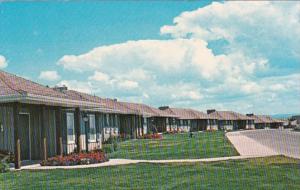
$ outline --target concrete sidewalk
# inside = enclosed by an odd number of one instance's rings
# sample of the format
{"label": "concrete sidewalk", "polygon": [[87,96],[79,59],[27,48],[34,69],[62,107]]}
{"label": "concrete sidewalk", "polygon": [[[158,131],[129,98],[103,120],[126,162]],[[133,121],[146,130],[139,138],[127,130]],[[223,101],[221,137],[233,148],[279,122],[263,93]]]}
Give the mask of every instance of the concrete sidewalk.
{"label": "concrete sidewalk", "polygon": [[227,137],[236,149],[241,156],[261,156],[263,157],[268,156],[279,155],[279,153],[270,148],[259,143],[259,142],[252,139],[242,134],[244,133],[241,132],[230,132],[226,134]]}
{"label": "concrete sidewalk", "polygon": [[222,157],[214,158],[194,159],[187,159],[167,160],[141,160],[121,159],[110,159],[110,161],[103,163],[87,165],[67,166],[40,166],[40,164],[37,164],[25,166],[20,169],[21,170],[42,170],[61,169],[74,169],[93,168],[102,167],[113,166],[126,165],[130,164],[147,163],[161,164],[174,163],[185,163],[206,162],[214,162],[218,161],[235,160],[252,158],[263,157],[258,155],[255,156],[251,155],[249,156],[242,156]]}

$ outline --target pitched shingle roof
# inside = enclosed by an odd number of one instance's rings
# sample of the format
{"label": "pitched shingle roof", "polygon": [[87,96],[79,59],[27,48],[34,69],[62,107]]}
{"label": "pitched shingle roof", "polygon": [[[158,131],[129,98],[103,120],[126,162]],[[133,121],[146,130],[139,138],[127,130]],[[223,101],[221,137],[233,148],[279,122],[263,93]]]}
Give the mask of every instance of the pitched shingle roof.
{"label": "pitched shingle roof", "polygon": [[63,91],[58,90],[54,88],[50,88],[31,81],[3,71],[0,71],[0,101],[5,102],[12,102],[16,101],[24,103],[28,103],[52,105],[71,106],[78,106],[86,108],[95,108],[105,110],[111,109],[112,110],[117,110],[115,107],[123,107],[116,103],[112,100],[108,100],[104,99],[79,92],[69,90]]}
{"label": "pitched shingle roof", "polygon": [[179,118],[180,119],[216,119],[216,117],[212,116],[209,115],[199,111],[191,109],[183,108],[173,108],[167,107],[169,108],[163,108],[162,110],[167,113],[169,114],[173,114]]}
{"label": "pitched shingle roof", "polygon": [[236,112],[230,111],[215,111],[209,114],[210,115],[217,117],[220,120],[253,120],[253,119],[247,116]]}
{"label": "pitched shingle roof", "polygon": [[283,120],[272,118],[271,116],[265,115],[253,115],[255,114],[248,116],[254,119],[254,123],[256,124],[267,123],[265,124],[272,123],[282,123],[286,122]]}
{"label": "pitched shingle roof", "polygon": [[160,110],[156,108],[149,106],[145,104],[139,103],[138,103],[120,102],[118,103],[120,103],[132,110],[134,110],[140,114],[141,115],[145,115],[151,117],[177,117],[173,114],[167,113]]}
{"label": "pitched shingle roof", "polygon": [[[72,90],[62,90],[61,92],[67,95],[69,99],[70,98],[74,98],[78,100],[84,101],[88,101],[97,103],[107,109],[107,112],[117,113],[126,114],[138,114],[138,112],[127,107],[123,104],[113,99],[103,98],[85,93]],[[109,110],[111,111],[108,111]]]}
{"label": "pitched shingle roof", "polygon": [[12,74],[7,73],[3,71],[0,71],[0,96],[22,95],[27,94],[32,94],[36,95],[52,97],[59,98],[66,98],[66,96],[54,90],[53,89],[25,79]]}

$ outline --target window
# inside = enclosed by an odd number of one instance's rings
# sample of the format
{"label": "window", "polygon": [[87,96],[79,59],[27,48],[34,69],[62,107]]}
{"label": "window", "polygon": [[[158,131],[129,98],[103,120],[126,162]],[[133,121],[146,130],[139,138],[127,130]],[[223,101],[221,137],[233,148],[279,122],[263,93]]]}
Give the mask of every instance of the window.
{"label": "window", "polygon": [[110,125],[109,120],[109,114],[106,114],[106,126],[108,127]]}
{"label": "window", "polygon": [[115,127],[118,127],[119,126],[118,121],[118,117],[116,113],[115,116]]}
{"label": "window", "polygon": [[114,115],[111,115],[110,120],[110,125],[111,127],[115,127],[115,119]]}
{"label": "window", "polygon": [[74,122],[74,114],[72,113],[67,113],[67,139],[68,143],[74,143],[75,141],[75,137]]}
{"label": "window", "polygon": [[89,115],[89,130],[90,128],[89,133],[89,141],[94,142],[96,141],[96,130],[95,119],[95,115]]}

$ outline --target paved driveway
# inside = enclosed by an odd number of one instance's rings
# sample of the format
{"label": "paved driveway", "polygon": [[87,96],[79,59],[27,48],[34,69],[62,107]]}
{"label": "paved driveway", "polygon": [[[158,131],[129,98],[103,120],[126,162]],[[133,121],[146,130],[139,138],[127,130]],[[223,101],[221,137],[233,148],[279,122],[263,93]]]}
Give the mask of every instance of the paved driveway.
{"label": "paved driveway", "polygon": [[[255,130],[251,131],[243,131],[227,133],[228,139],[235,142],[232,142],[240,153],[239,149],[246,152],[252,149],[256,150],[262,153],[264,152],[268,155],[280,154],[300,159],[300,133],[288,130]],[[234,138],[246,139],[247,143],[242,143]]]}

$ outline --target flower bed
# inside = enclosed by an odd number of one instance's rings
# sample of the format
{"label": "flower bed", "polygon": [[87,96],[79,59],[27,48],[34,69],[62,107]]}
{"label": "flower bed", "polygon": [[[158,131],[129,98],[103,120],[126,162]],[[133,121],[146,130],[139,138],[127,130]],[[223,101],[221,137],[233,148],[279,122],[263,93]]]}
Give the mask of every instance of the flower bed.
{"label": "flower bed", "polygon": [[58,156],[47,159],[49,160],[44,161],[40,162],[41,166],[63,166],[82,165],[87,165],[92,164],[101,163],[105,162],[109,160],[106,156],[105,153],[99,150],[97,151],[96,151],[88,153],[73,153],[69,155],[65,156]]}
{"label": "flower bed", "polygon": [[178,134],[180,132],[176,130],[172,130],[174,131],[168,131],[164,133],[166,134]]}
{"label": "flower bed", "polygon": [[146,134],[138,138],[143,139],[161,139],[164,137],[160,134],[154,133],[156,134]]}

